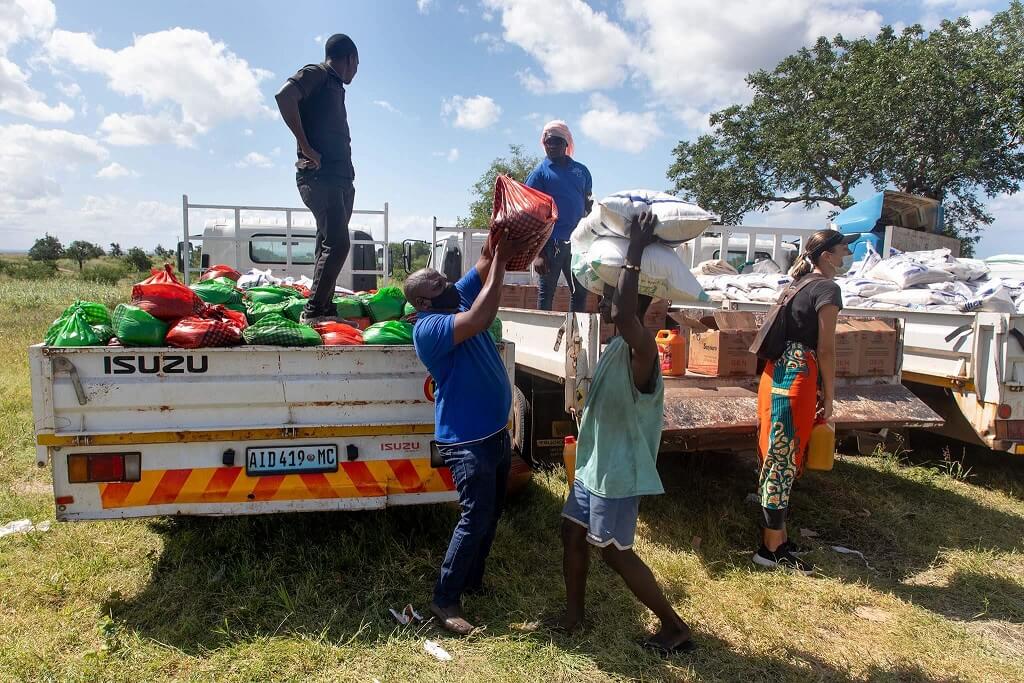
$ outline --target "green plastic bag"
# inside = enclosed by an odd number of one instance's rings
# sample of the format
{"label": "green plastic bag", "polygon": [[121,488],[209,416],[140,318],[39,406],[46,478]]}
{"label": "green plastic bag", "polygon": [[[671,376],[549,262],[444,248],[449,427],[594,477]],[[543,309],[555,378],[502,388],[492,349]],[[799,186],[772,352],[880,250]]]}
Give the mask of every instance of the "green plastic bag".
{"label": "green plastic bag", "polygon": [[353,319],[363,317],[367,315],[362,301],[354,297],[335,297],[333,300],[337,310],[337,316],[344,319]]}
{"label": "green plastic bag", "polygon": [[291,304],[290,300],[283,300],[283,301],[272,303],[264,303],[257,301],[249,301],[247,307],[246,313],[247,319],[250,324],[258,322],[263,318],[268,315],[274,314],[285,315],[285,309]]}
{"label": "green plastic bag", "polygon": [[394,286],[381,288],[375,293],[364,298],[363,301],[372,322],[376,323],[398,319],[402,316],[406,301],[401,289]]}
{"label": "green plastic bag", "polygon": [[211,304],[237,304],[242,302],[242,293],[235,288],[233,284],[229,285],[213,280],[197,282],[190,288],[205,302]]}
{"label": "green plastic bag", "polygon": [[496,317],[490,326],[488,331],[495,344],[501,343],[503,331],[501,319]]}
{"label": "green plastic bag", "polygon": [[402,317],[404,318],[417,313],[417,311],[412,304],[407,302],[404,306],[403,311]]}
{"label": "green plastic bag", "polygon": [[246,296],[249,300],[264,303],[277,303],[294,298],[301,298],[300,293],[296,289],[273,286],[258,286],[246,290]]}
{"label": "green plastic bag", "polygon": [[46,342],[47,346],[66,347],[98,346],[102,343],[88,322],[86,313],[80,308],[73,308],[70,313],[63,315],[52,324],[46,335]]}
{"label": "green plastic bag", "polygon": [[246,343],[253,345],[302,346],[320,345],[322,341],[320,336],[311,326],[303,325],[288,319],[277,313],[272,313],[265,316],[258,322],[246,328],[242,334]]}
{"label": "green plastic bag", "polygon": [[84,320],[85,324],[90,326],[101,325],[109,325],[111,321],[110,313],[104,304],[78,300],[66,308],[51,325],[44,338],[46,344],[54,347],[58,331],[62,328],[61,323],[66,323],[68,318],[76,313]]}
{"label": "green plastic bag", "polygon": [[101,344],[106,345],[115,335],[111,325],[101,324],[91,326],[94,332],[98,338]]}
{"label": "green plastic bag", "polygon": [[124,346],[160,346],[164,344],[164,340],[169,325],[139,308],[128,304],[119,304],[115,310],[113,318],[113,330],[115,335]]}
{"label": "green plastic bag", "polygon": [[306,299],[299,298],[283,302],[283,310],[282,312],[285,317],[296,322],[300,322],[300,317],[306,305]]}
{"label": "green plastic bag", "polygon": [[227,277],[218,277],[205,281],[208,282],[212,282],[228,286],[233,288],[237,288],[237,282]]}
{"label": "green plastic bag", "polygon": [[397,321],[387,321],[370,325],[363,333],[364,343],[368,345],[409,345],[413,343],[412,333],[413,325],[405,322]]}

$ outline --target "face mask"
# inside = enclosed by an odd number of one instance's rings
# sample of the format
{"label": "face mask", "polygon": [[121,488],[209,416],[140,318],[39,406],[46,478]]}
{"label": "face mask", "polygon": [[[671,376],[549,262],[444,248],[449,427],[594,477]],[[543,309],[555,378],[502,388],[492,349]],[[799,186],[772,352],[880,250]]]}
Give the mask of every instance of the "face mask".
{"label": "face mask", "polygon": [[459,293],[453,284],[448,284],[444,290],[438,295],[430,299],[431,303],[432,310],[443,311],[456,310],[459,308],[461,301]]}
{"label": "face mask", "polygon": [[841,263],[836,269],[836,275],[842,275],[848,273],[853,264],[853,255],[849,254],[843,258]]}

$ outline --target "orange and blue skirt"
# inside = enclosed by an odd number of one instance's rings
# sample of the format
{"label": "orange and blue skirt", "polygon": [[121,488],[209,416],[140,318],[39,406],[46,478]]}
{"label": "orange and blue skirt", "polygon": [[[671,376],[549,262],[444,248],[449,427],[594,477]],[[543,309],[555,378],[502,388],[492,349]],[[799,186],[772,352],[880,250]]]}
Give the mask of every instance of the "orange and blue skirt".
{"label": "orange and blue skirt", "polygon": [[783,529],[793,485],[802,472],[818,408],[819,384],[819,371],[815,351],[798,342],[789,341],[782,357],[767,364],[760,378],[758,397],[759,434],[758,445],[760,468],[758,492],[763,513],[764,526],[771,529]]}

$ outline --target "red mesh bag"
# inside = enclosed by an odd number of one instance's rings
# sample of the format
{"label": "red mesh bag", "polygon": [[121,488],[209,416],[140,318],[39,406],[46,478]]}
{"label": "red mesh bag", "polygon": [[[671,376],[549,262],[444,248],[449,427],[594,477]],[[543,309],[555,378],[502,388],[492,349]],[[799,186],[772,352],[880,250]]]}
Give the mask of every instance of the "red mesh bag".
{"label": "red mesh bag", "polygon": [[320,335],[324,345],[361,345],[364,343],[362,333],[359,329],[345,323],[332,321],[315,324],[313,327]]}
{"label": "red mesh bag", "polygon": [[242,331],[248,326],[248,321],[244,313],[230,309],[218,304],[219,305],[208,305],[206,309],[203,313],[203,317],[213,319],[220,320],[234,324]]}
{"label": "red mesh bag", "polygon": [[223,264],[216,264],[211,267],[201,276],[200,281],[209,280],[220,277],[225,277],[237,282],[241,275],[238,271],[227,265]]}
{"label": "red mesh bag", "polygon": [[193,317],[188,317],[180,320],[168,330],[165,340],[168,346],[190,349],[204,347],[217,347],[239,345],[242,341],[241,329],[234,323],[216,319]]}
{"label": "red mesh bag", "polygon": [[507,271],[527,271],[550,236],[558,216],[557,208],[552,197],[529,187],[505,175],[499,175],[495,183],[492,214],[490,224],[491,240],[507,231],[509,239],[518,239],[527,235],[534,235],[537,239],[529,243],[529,246],[510,260],[507,265]]}
{"label": "red mesh bag", "polygon": [[171,321],[195,315],[200,316],[205,312],[207,305],[191,289],[180,284],[147,284],[143,283],[133,286],[131,303],[155,317],[165,321]]}
{"label": "red mesh bag", "polygon": [[162,284],[183,284],[175,277],[171,264],[165,264],[163,269],[151,269],[151,276],[137,284],[141,285]]}

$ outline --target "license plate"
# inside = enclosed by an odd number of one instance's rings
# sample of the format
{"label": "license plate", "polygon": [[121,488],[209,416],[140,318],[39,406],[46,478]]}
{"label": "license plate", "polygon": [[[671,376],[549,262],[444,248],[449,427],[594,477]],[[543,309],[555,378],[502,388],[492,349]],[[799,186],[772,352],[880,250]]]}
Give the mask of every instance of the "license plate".
{"label": "license plate", "polygon": [[246,471],[249,476],[334,472],[338,471],[338,450],[336,444],[313,444],[315,445],[250,447],[246,448]]}

